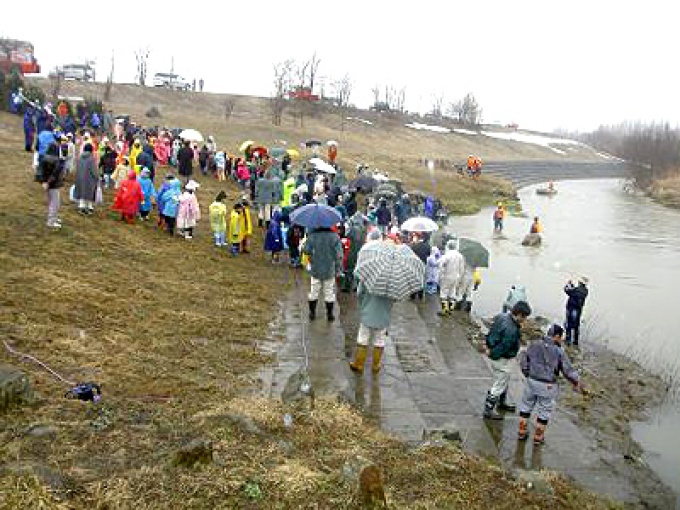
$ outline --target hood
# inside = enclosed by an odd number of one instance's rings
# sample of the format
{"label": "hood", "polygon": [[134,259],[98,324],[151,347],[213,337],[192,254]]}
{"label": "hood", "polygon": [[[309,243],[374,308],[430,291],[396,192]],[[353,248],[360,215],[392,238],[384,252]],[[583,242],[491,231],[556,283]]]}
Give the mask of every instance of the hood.
{"label": "hood", "polygon": [[434,245],[431,249],[431,251],[430,255],[435,258],[435,259],[440,258],[441,254],[440,249],[435,246]]}
{"label": "hood", "polygon": [[458,249],[458,243],[457,239],[451,239],[446,243],[445,250],[446,252],[457,251]]}
{"label": "hood", "polygon": [[136,180],[137,175],[136,174],[135,170],[132,170],[132,169],[128,171],[127,178],[130,180]]}

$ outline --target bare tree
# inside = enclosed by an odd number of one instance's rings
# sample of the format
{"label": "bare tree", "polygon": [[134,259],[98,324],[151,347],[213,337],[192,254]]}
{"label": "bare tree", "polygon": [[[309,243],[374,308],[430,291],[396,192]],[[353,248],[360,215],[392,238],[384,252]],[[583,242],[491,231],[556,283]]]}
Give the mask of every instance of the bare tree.
{"label": "bare tree", "polygon": [[314,114],[314,104],[317,99],[313,94],[319,67],[321,61],[314,52],[312,57],[307,61],[299,64],[296,71],[296,76],[295,93],[292,97],[296,107],[295,112],[299,121],[300,127],[304,127],[304,116]]}
{"label": "bare tree", "polygon": [[443,109],[444,101],[444,97],[442,93],[433,97],[433,100],[430,114],[438,118],[442,118],[444,113]]}
{"label": "bare tree", "polygon": [[337,102],[337,106],[341,119],[341,130],[344,132],[347,113],[349,107],[353,84],[348,74],[346,73],[344,77],[334,82],[333,86],[335,98]]}
{"label": "bare tree", "polygon": [[371,90],[373,97],[373,105],[376,106],[380,103],[380,85],[375,85]]}
{"label": "bare tree", "polygon": [[229,97],[224,99],[223,106],[223,110],[225,121],[227,124],[231,117],[235,107],[236,103],[236,99],[232,97]]}
{"label": "bare tree", "polygon": [[274,89],[270,101],[270,105],[272,116],[272,121],[274,125],[279,126],[281,125],[283,113],[288,103],[287,98],[287,93],[290,88],[294,64],[294,60],[290,59],[274,65]]}
{"label": "bare tree", "polygon": [[405,85],[397,91],[395,89],[394,100],[394,109],[402,113],[406,112],[405,111],[406,89]]}
{"label": "bare tree", "polygon": [[62,83],[63,85],[64,76],[62,72],[57,71],[49,75],[50,91],[50,95],[53,102],[57,102],[61,91]]}
{"label": "bare tree", "polygon": [[115,64],[115,57],[114,50],[112,50],[111,62],[111,66],[109,74],[105,83],[103,97],[104,101],[110,101],[113,85],[113,80]]}
{"label": "bare tree", "polygon": [[475,126],[481,123],[482,114],[482,110],[477,101],[472,93],[468,93],[465,97],[450,105],[450,112],[453,117],[460,122],[467,125],[471,125]]}
{"label": "bare tree", "polygon": [[316,84],[316,80],[319,66],[321,61],[317,56],[315,51],[313,55],[307,63],[309,72],[308,87],[313,92]]}
{"label": "bare tree", "polygon": [[140,48],[135,51],[136,64],[137,68],[137,73],[136,78],[139,85],[145,86],[146,82],[148,67],[148,61],[150,53],[150,49],[148,47],[144,48]]}

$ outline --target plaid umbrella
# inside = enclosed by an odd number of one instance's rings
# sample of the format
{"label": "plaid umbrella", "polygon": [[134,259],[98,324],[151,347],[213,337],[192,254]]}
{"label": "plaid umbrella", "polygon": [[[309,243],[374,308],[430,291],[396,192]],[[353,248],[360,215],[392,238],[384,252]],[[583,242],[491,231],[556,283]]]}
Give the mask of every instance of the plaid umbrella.
{"label": "plaid umbrella", "polygon": [[366,287],[369,293],[389,298],[397,301],[402,300],[423,288],[425,272],[425,266],[422,262],[408,246],[379,242],[373,242],[365,245],[359,252],[355,274]]}

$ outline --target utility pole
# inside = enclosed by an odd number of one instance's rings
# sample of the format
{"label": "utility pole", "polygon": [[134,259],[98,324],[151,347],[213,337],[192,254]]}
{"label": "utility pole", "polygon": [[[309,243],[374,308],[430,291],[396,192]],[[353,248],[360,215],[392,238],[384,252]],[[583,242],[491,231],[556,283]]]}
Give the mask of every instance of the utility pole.
{"label": "utility pole", "polygon": [[174,74],[174,56],[172,56],[171,59],[171,74]]}

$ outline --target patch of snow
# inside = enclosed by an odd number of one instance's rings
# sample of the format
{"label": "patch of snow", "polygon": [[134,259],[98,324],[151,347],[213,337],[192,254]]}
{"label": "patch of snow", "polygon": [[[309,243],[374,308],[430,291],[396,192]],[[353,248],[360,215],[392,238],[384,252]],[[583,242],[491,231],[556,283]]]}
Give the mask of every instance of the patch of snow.
{"label": "patch of snow", "polygon": [[560,149],[550,146],[549,147],[550,149],[556,153],[563,155],[564,155],[568,154],[564,151]]}
{"label": "patch of snow", "polygon": [[617,161],[624,162],[625,160],[615,156],[608,153],[601,152],[597,152],[597,155],[604,159]]}
{"label": "patch of snow", "polygon": [[413,122],[415,123],[405,124],[406,128],[407,127],[418,130],[424,130],[441,133],[449,133],[452,131],[449,129],[444,127],[425,124],[417,123]]}
{"label": "patch of snow", "polygon": [[346,117],[346,120],[353,120],[369,125],[373,125],[373,122],[370,121],[365,119],[354,117]]}
{"label": "patch of snow", "polygon": [[457,129],[453,129],[453,131],[460,134],[471,135],[478,135],[479,133],[477,132],[465,129],[463,129],[455,128]]}
{"label": "patch of snow", "polygon": [[583,143],[575,140],[550,137],[541,135],[517,132],[495,132],[483,131],[482,134],[489,137],[513,141],[538,145],[550,148],[551,144],[560,145],[574,145],[583,146]]}

